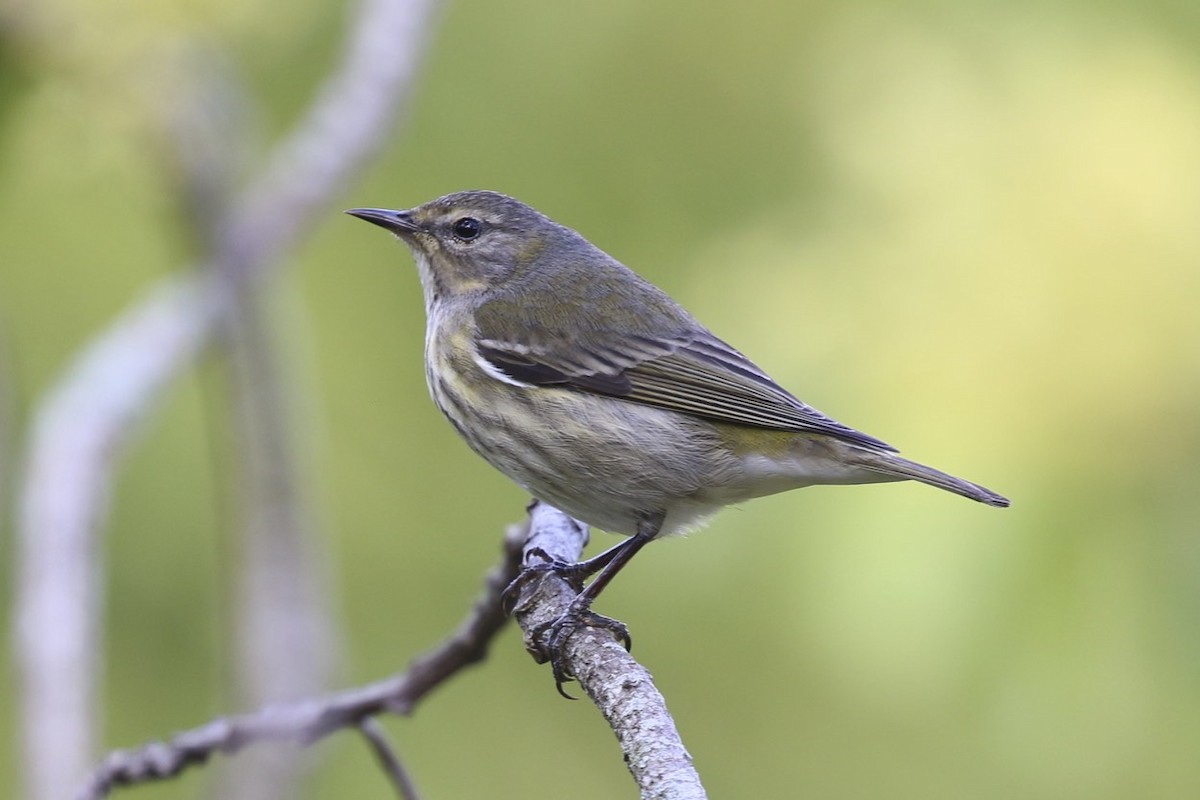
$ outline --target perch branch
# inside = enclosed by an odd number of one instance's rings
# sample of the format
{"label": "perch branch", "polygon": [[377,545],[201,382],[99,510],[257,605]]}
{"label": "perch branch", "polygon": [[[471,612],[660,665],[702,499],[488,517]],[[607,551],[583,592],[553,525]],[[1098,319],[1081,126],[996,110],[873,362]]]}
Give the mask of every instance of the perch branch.
{"label": "perch branch", "polygon": [[[364,721],[384,712],[406,715],[429,693],[464,668],[484,659],[491,642],[507,620],[501,609],[500,595],[519,572],[522,545],[529,533],[528,525],[513,526],[505,539],[503,560],[487,574],[484,590],[456,631],[437,648],[415,660],[405,672],[369,685],[303,701],[266,707],[256,712],[216,719],[202,726],[176,735],[166,742],[154,742],[133,750],[112,752],[92,774],[83,790],[76,795],[78,800],[101,800],[114,788],[175,777],[189,767],[205,763],[216,753],[233,754],[251,744],[270,741],[308,745],[340,729],[360,727]],[[374,753],[380,754],[378,739],[372,738]],[[396,772],[389,773],[395,782]]]}
{"label": "perch branch", "polygon": [[[610,630],[585,627],[573,635],[564,645],[566,664],[616,734],[627,765],[640,790],[643,800],[703,800],[706,795],[689,753],[685,749],[666,704],[647,670],[634,660]],[[545,557],[564,562],[578,562],[588,538],[586,527],[550,506],[535,502],[530,511],[530,535],[523,549],[522,564]],[[578,590],[550,571],[525,584],[513,612],[525,635],[527,648],[539,662],[543,657],[532,637],[534,630],[564,614]]]}
{"label": "perch branch", "polygon": [[[588,539],[587,528],[550,506],[534,502],[526,524],[512,526],[506,535],[502,562],[487,575],[484,590],[457,631],[434,650],[414,661],[404,673],[371,685],[305,701],[268,707],[253,713],[218,719],[169,739],[132,750],[113,752],[95,771],[77,800],[101,800],[115,787],[174,777],[190,766],[204,763],[216,753],[232,754],[257,742],[280,741],[307,745],[343,728],[360,727],[401,797],[415,797],[415,789],[399,761],[373,724],[373,717],[386,711],[406,716],[430,692],[465,667],[485,658],[489,644],[507,620],[501,609],[501,597],[524,563],[547,556],[564,561],[577,561]],[[608,630],[585,628],[567,641],[565,654],[569,668],[612,728],[644,800],[703,800],[707,797],[663,699],[647,671],[632,658]],[[529,633],[562,613],[575,595],[575,589],[552,573],[544,573],[524,585],[515,612],[531,652],[536,652]]]}

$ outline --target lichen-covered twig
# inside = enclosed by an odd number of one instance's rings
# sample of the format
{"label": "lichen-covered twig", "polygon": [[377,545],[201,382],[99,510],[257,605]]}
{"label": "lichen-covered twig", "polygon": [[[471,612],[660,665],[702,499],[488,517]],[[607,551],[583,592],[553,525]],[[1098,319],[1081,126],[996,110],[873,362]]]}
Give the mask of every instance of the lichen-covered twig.
{"label": "lichen-covered twig", "polygon": [[[632,657],[610,629],[583,627],[570,637],[564,645],[565,664],[602,714],[618,738],[628,767],[639,787],[643,800],[702,800],[707,796],[662,696],[654,684],[649,672]],[[523,563],[548,557],[566,563],[578,561],[587,542],[587,528],[549,505],[535,503],[530,510],[531,533],[523,551]],[[543,658],[539,645],[530,638],[543,626],[565,612],[578,590],[552,572],[541,572],[523,587],[513,613],[526,635],[526,646],[538,661]]]}

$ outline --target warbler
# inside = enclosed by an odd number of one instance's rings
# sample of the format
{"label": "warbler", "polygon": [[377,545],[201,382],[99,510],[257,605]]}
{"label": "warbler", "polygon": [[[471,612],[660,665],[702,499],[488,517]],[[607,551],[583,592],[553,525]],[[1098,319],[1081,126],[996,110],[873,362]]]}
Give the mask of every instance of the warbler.
{"label": "warbler", "polygon": [[425,359],[427,384],[437,406],[473,450],[531,494],[589,525],[630,538],[588,561],[548,566],[579,584],[596,575],[548,632],[546,646],[559,686],[570,677],[558,656],[561,646],[579,625],[605,625],[630,642],[623,625],[590,611],[593,600],[628,560],[650,540],[694,527],[726,505],[805,486],[915,480],[1000,508],[1010,501],[991,490],[906,459],[886,443],[832,419],[794,397],[745,356],[716,336],[669,296],[575,232],[511,197],[491,191],[462,191],[408,210],[357,207],[347,213],[389,230],[412,251],[422,283],[427,316]]}

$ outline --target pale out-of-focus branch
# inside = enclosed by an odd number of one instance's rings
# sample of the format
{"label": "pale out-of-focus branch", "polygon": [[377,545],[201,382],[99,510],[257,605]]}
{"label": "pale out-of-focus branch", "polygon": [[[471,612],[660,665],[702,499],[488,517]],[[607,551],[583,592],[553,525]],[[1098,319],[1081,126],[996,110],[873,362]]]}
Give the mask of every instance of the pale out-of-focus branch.
{"label": "pale out-of-focus branch", "polygon": [[21,763],[26,785],[25,796],[35,800],[62,800],[92,756],[95,725],[95,687],[99,681],[101,645],[99,623],[102,613],[98,524],[107,514],[112,462],[151,398],[193,352],[204,331],[216,319],[212,297],[196,292],[193,281],[173,280],[158,287],[113,329],[82,352],[69,376],[37,410],[21,488],[17,538],[17,580],[14,610],[15,653],[20,688],[18,722],[24,753]]}
{"label": "pale out-of-focus branch", "polygon": [[[569,638],[563,648],[567,667],[600,711],[618,738],[626,763],[641,792],[642,800],[704,800],[707,796],[663,698],[647,670],[634,660],[610,630],[584,627]],[[523,549],[522,563],[539,562],[546,558],[567,563],[578,561],[587,542],[587,527],[552,507],[536,501],[530,508],[531,533]],[[578,590],[552,572],[545,572],[524,584],[513,612],[526,637],[526,647],[540,661],[540,648],[533,638],[539,627],[563,615]]]}
{"label": "pale out-of-focus branch", "polygon": [[[233,414],[233,455],[222,474],[233,474],[240,511],[231,549],[238,554],[232,569],[235,586],[233,608],[229,608],[236,701],[231,707],[256,707],[314,696],[328,691],[342,648],[330,606],[327,544],[314,525],[310,493],[305,491],[299,427],[294,421],[296,391],[291,391],[281,345],[269,312],[269,297],[247,292],[224,327],[230,366],[228,386]],[[313,760],[289,749],[271,749],[237,761],[230,773],[223,775],[215,795],[230,800],[285,800],[297,796]]]}
{"label": "pale out-of-focus branch", "polygon": [[433,14],[433,0],[364,0],[354,21],[343,59],[319,92],[307,114],[215,228],[216,240],[209,264],[183,277],[168,278],[83,350],[37,406],[20,486],[17,553],[18,571],[13,628],[21,698],[20,721],[26,796],[34,800],[61,800],[90,762],[97,719],[95,693],[99,674],[101,595],[99,544],[116,457],[161,394],[161,389],[190,362],[228,312],[233,296],[277,272],[283,255],[326,209],[329,201],[392,133],[395,114],[410,88]]}
{"label": "pale out-of-focus branch", "polygon": [[[315,696],[327,691],[342,647],[332,617],[324,539],[315,528],[310,492],[305,490],[302,430],[295,417],[303,389],[295,384],[273,293],[264,290],[238,292],[221,328],[222,369],[230,414],[211,414],[212,420],[230,418],[229,424],[214,426],[214,434],[229,446],[217,448],[216,474],[226,478],[227,493],[235,499],[237,524],[230,526],[232,603],[226,604],[234,691],[229,707],[253,708]],[[200,250],[211,253],[218,247],[219,222],[234,195],[233,181],[250,141],[246,123],[247,98],[227,61],[207,47],[189,50],[164,107],[164,159],[168,175],[174,176],[178,212]],[[292,748],[260,748],[229,764],[210,785],[212,796],[230,800],[283,800],[296,796],[315,763],[308,755]]]}
{"label": "pale out-of-focus branch", "polygon": [[[275,705],[253,713],[221,718],[177,735],[166,742],[155,742],[133,750],[113,752],[94,772],[76,800],[100,800],[114,788],[174,777],[189,767],[205,763],[216,754],[233,754],[248,746],[264,742],[285,742],[306,745],[342,729],[361,728],[364,721],[384,712],[406,715],[429,693],[463,669],[484,659],[491,643],[507,621],[500,602],[505,589],[519,572],[523,544],[530,533],[528,525],[513,526],[506,537],[502,561],[487,574],[484,590],[456,631],[436,648],[415,660],[405,672],[374,684],[293,703]],[[397,791],[416,792],[394,754],[385,746],[379,732],[369,725],[364,731]]]}
{"label": "pale out-of-focus branch", "polygon": [[15,400],[16,394],[14,365],[10,348],[8,321],[3,315],[4,309],[0,307],[0,520],[9,519],[10,493],[11,458],[16,440],[16,427]]}

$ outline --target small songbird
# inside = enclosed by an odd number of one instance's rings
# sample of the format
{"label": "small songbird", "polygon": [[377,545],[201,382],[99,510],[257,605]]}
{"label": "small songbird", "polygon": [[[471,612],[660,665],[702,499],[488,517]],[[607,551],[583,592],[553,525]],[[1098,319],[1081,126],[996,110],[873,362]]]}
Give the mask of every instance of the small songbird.
{"label": "small songbird", "polygon": [[795,398],[741,353],[713,334],[673,299],[575,232],[511,197],[487,190],[453,193],[409,210],[358,208],[346,212],[391,231],[412,251],[419,272],[427,311],[426,378],[435,403],[473,450],[534,496],[595,527],[631,537],[602,554],[577,564],[552,564],[547,567],[578,583],[595,574],[564,615],[549,626],[544,646],[559,685],[570,677],[561,660],[561,646],[581,624],[611,627],[629,644],[624,625],[590,611],[593,600],[628,560],[652,539],[692,528],[726,505],[805,486],[915,480],[997,507],[1009,506],[1009,500],[983,487],[900,457],[892,446],[838,422]]}

